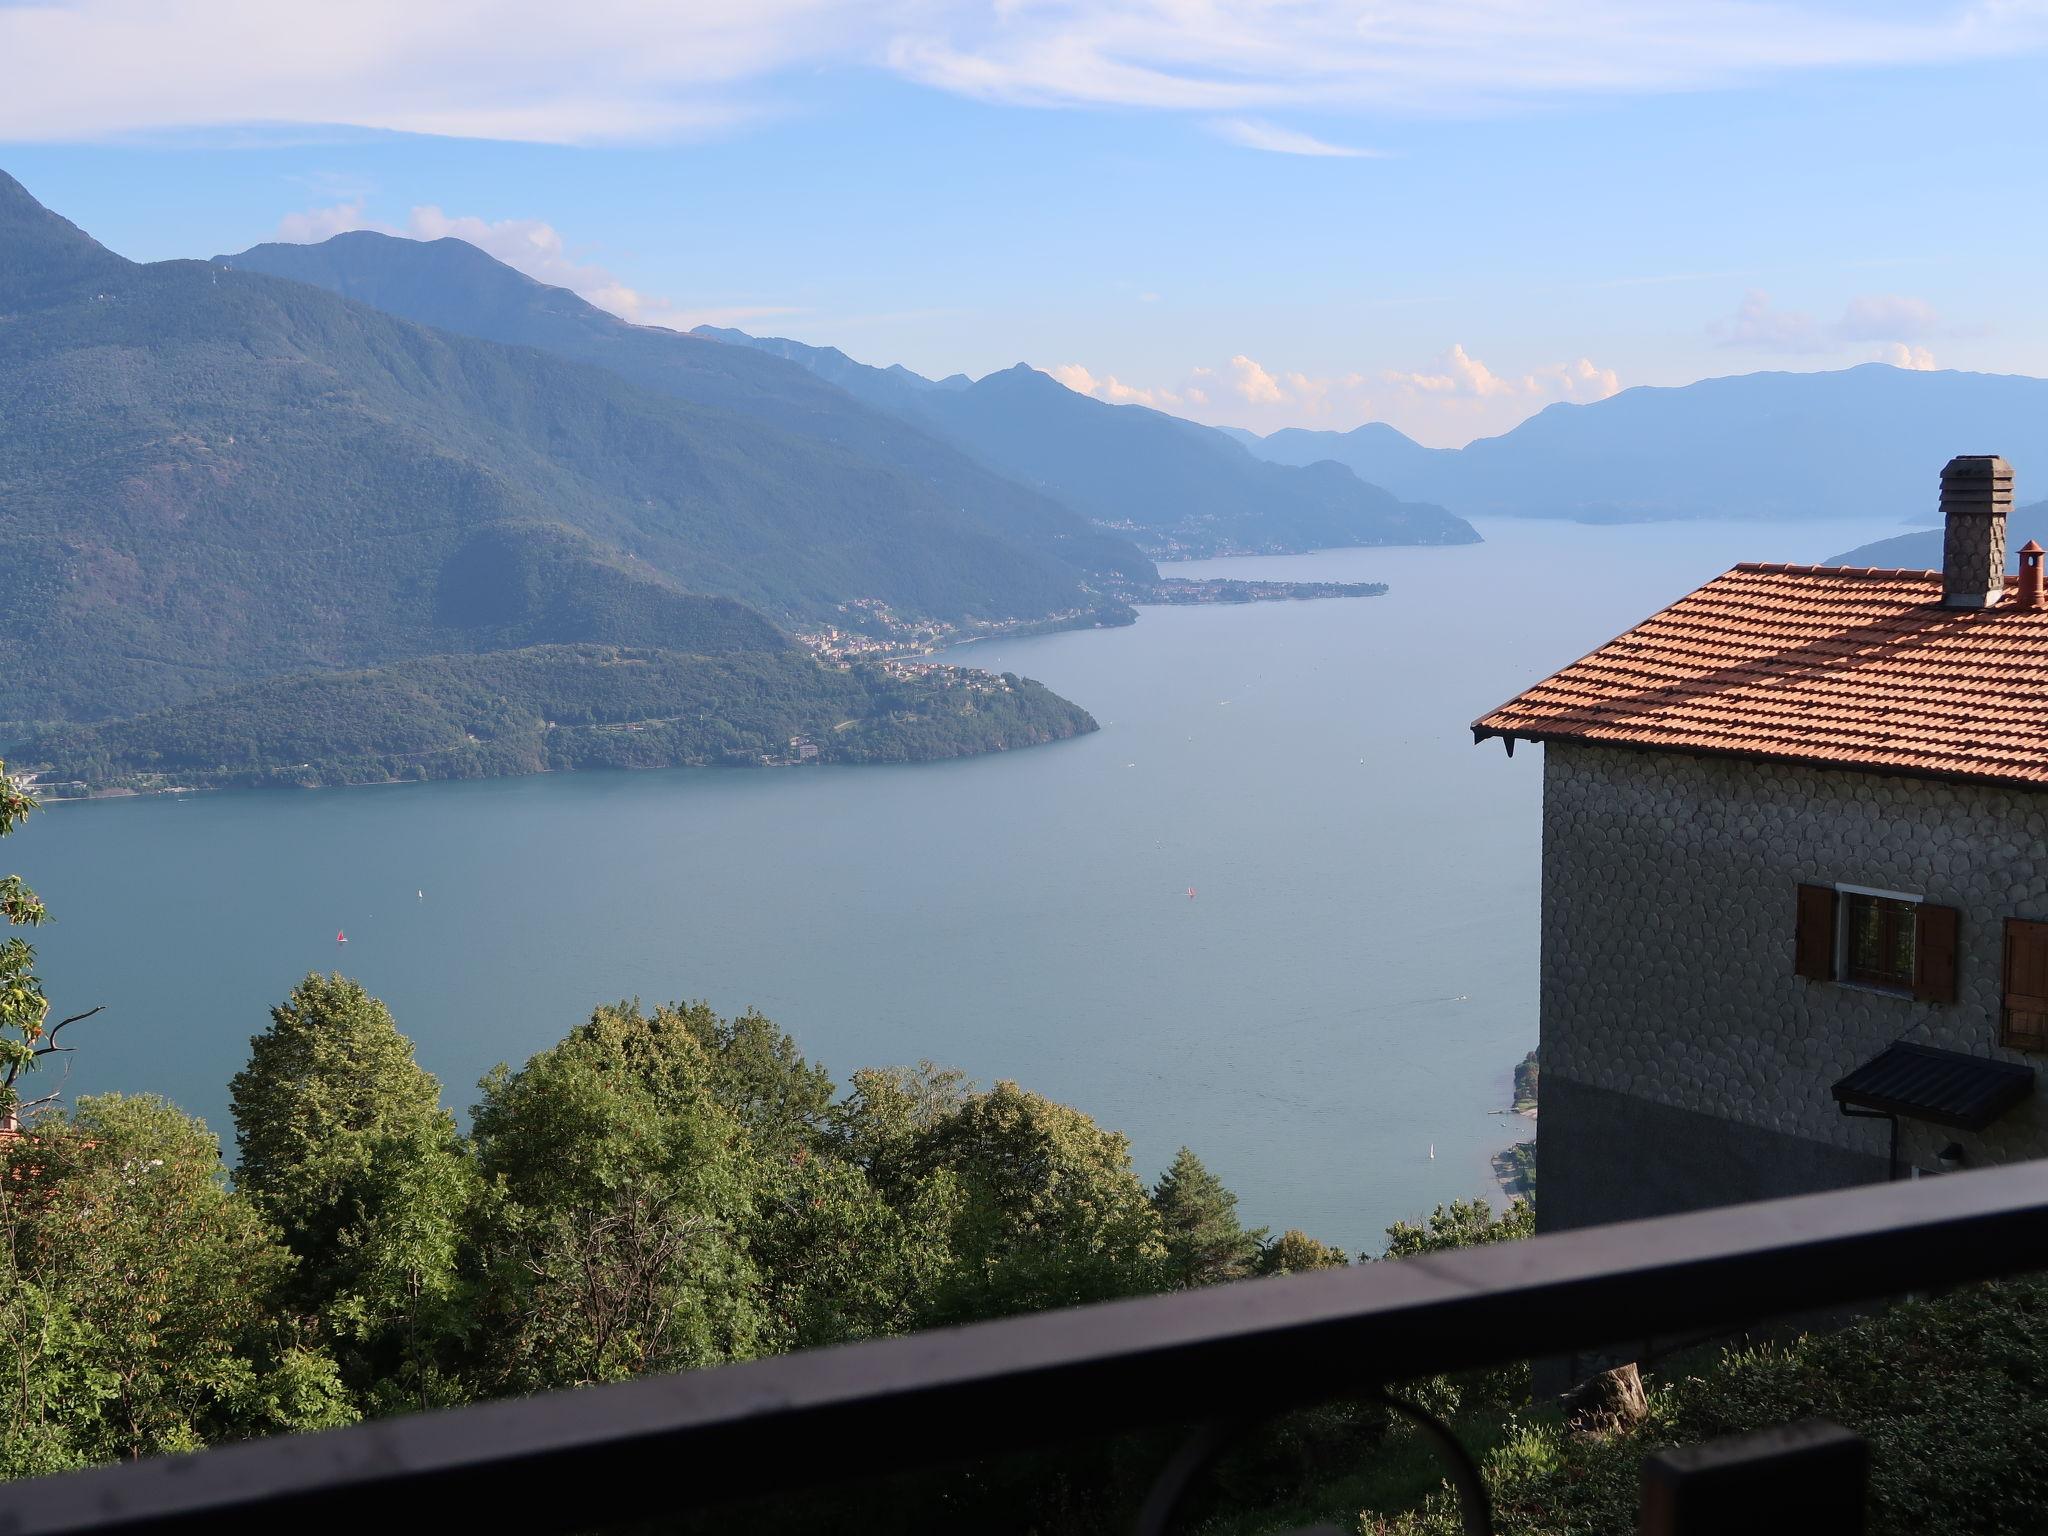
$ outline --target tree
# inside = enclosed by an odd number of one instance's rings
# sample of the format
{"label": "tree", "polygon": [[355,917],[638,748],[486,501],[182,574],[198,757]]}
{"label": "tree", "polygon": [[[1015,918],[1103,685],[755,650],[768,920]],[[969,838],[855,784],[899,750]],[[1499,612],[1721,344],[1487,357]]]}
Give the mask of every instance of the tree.
{"label": "tree", "polygon": [[446,1367],[446,1338],[453,1330],[462,1224],[474,1179],[434,1077],[421,1068],[385,1006],[350,979],[312,974],[271,1012],[271,1027],[252,1040],[250,1062],[230,1083],[241,1158],[235,1183],[279,1230],[300,1263],[283,1284],[287,1298],[318,1316],[364,1401],[386,1406],[425,1407],[457,1396]]}
{"label": "tree", "polygon": [[951,1227],[950,1272],[928,1297],[924,1322],[949,1322],[1068,1306],[1151,1291],[1165,1255],[1159,1217],[1131,1166],[1127,1138],[1101,1128],[1085,1114],[1002,1081],[992,1091],[971,1095],[913,1135],[907,1164],[927,1177],[945,1171],[959,1184],[959,1203]]}
{"label": "tree", "polygon": [[0,1145],[0,1329],[14,1356],[0,1390],[9,1406],[0,1424],[0,1472],[14,1475],[192,1449],[225,1439],[346,1423],[355,1417],[331,1360],[270,1315],[265,1304],[293,1263],[251,1204],[227,1186],[215,1137],[162,1098],[110,1095],[84,1098],[71,1116],[47,1115],[33,1132]]}
{"label": "tree", "polygon": [[[49,1004],[36,970],[34,946],[17,934],[0,941],[0,1129],[12,1130],[18,1125],[24,1108],[17,1086],[21,1077],[48,1056],[70,1050],[57,1042],[62,1029],[100,1012],[98,1007],[49,1024]],[[45,906],[17,875],[0,876],[0,917],[9,929],[39,926],[48,916]],[[34,797],[6,775],[4,760],[0,760],[0,838],[14,832],[38,804]],[[53,1099],[47,1097],[27,1107],[46,1107]]]}
{"label": "tree", "polygon": [[1267,1230],[1245,1231],[1236,1215],[1237,1199],[1188,1147],[1183,1146],[1150,1196],[1159,1216],[1166,1255],[1165,1270],[1170,1287],[1184,1289],[1237,1279],[1253,1272]]}
{"label": "tree", "polygon": [[488,1184],[479,1240],[483,1364],[493,1389],[532,1390],[692,1368],[755,1352],[763,1329],[756,1270],[746,1245],[756,1181],[746,1129],[714,1094],[715,1063],[694,1029],[682,1027],[671,1009],[645,1016],[636,1003],[607,1006],[515,1074],[502,1066],[484,1079],[472,1122],[479,1169]]}
{"label": "tree", "polygon": [[1487,1200],[1476,1198],[1437,1206],[1421,1226],[1397,1220],[1385,1230],[1389,1240],[1384,1258],[1393,1259],[1527,1237],[1534,1234],[1534,1210],[1527,1202],[1516,1198],[1497,1219]]}
{"label": "tree", "polygon": [[[1392,1260],[1523,1238],[1534,1234],[1534,1208],[1517,1198],[1496,1218],[1487,1200],[1474,1198],[1437,1206],[1421,1225],[1397,1221],[1386,1229],[1389,1242],[1383,1257]],[[1495,1369],[1434,1376],[1402,1385],[1403,1395],[1441,1417],[1483,1410],[1504,1413],[1528,1400],[1531,1377],[1527,1362],[1516,1362]]]}
{"label": "tree", "polygon": [[1279,1237],[1263,1245],[1255,1263],[1256,1272],[1262,1276],[1285,1274],[1331,1267],[1343,1267],[1350,1262],[1347,1254],[1342,1250],[1323,1243],[1298,1229],[1288,1229]]}

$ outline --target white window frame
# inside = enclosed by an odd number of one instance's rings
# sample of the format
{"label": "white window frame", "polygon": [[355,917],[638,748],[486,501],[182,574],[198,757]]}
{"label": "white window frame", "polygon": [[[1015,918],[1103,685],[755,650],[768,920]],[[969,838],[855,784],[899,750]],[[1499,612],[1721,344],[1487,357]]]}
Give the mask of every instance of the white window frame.
{"label": "white window frame", "polygon": [[[1848,972],[1849,924],[1849,902],[1839,899],[1836,905],[1834,971],[1837,985],[1884,996],[1912,996],[1912,990],[1878,986],[1849,979]],[[1839,896],[1858,895],[1906,902],[1917,906],[1925,903],[1924,893],[1911,893],[1835,881],[1833,888]]]}

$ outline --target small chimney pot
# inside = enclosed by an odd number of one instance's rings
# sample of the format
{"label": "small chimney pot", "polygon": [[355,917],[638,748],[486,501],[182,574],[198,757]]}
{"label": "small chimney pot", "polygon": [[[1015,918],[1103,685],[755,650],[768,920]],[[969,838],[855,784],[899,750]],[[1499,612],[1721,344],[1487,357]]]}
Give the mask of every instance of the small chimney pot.
{"label": "small chimney pot", "polygon": [[2043,573],[2042,564],[2045,551],[2038,542],[2030,539],[2019,553],[2020,573],[2015,605],[2024,609],[2039,609],[2043,602]]}
{"label": "small chimney pot", "polygon": [[2013,501],[2013,470],[2005,459],[1990,454],[1954,457],[1940,472],[1940,504],[1944,525],[1943,605],[1956,608],[1986,608],[2001,602],[2005,589],[2006,523]]}

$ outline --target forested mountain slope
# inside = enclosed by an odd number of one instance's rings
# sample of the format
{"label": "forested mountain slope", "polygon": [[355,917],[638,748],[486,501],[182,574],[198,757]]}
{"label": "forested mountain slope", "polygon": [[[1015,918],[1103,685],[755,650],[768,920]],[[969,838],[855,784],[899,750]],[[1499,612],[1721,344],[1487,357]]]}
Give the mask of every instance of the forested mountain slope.
{"label": "forested mountain slope", "polygon": [[415,779],[477,778],[566,769],[928,760],[1033,745],[1097,729],[1089,714],[1030,680],[941,666],[886,663],[823,664],[799,649],[711,656],[603,645],[550,645],[465,656],[421,657],[366,671],[323,671],[249,683],[177,707],[104,724],[55,727],[20,744],[19,759],[56,785],[91,791],[112,786],[310,786]]}
{"label": "forested mountain slope", "polygon": [[749,603],[780,623],[838,615],[838,604],[866,596],[936,619],[1039,618],[1102,604],[1070,563],[1012,540],[926,482],[839,446],[657,394],[601,369],[526,349],[433,332],[303,284],[192,261],[137,265],[110,254],[0,175],[0,507],[8,557],[0,562],[0,720],[94,719],[146,710],[253,677],[519,644],[589,639],[712,653],[785,644]]}
{"label": "forested mountain slope", "polygon": [[419,324],[494,341],[530,346],[602,367],[653,391],[840,445],[873,462],[912,476],[1007,537],[1088,573],[1144,582],[1156,578],[1150,562],[1131,542],[1100,529],[1075,511],[996,472],[948,442],[854,396],[794,361],[663,328],[630,324],[559,288],[543,285],[460,240],[416,241],[356,230],[313,245],[265,244],[215,262],[319,286]]}

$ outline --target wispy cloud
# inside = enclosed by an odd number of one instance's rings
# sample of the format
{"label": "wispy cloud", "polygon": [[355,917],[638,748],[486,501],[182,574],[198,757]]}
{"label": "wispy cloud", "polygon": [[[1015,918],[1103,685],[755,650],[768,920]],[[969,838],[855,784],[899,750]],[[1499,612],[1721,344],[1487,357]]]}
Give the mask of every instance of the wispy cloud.
{"label": "wispy cloud", "polygon": [[1095,104],[1223,113],[1306,107],[1388,109],[1434,115],[1572,95],[1694,89],[1805,69],[1925,64],[2001,55],[2048,46],[2048,18],[2037,5],[2003,0],[1934,4],[1882,18],[1811,0],[1500,0],[1458,5],[1436,0],[1383,0],[1366,7],[1337,0],[1285,5],[1256,0],[1039,0],[1030,5],[938,6],[891,41],[887,57],[899,71],[937,87],[987,98],[1041,105]]}
{"label": "wispy cloud", "polygon": [[1700,89],[1804,70],[1931,65],[2020,54],[2048,48],[2048,11],[2036,0],[1938,0],[1876,16],[1824,0],[1485,0],[1460,5],[1436,0],[1295,0],[690,0],[585,0],[568,7],[551,0],[354,0],[346,6],[259,5],[251,0],[48,0],[0,7],[0,57],[7,61],[9,90],[0,94],[0,141],[74,140],[247,125],[260,133],[333,127],[548,142],[666,139],[722,132],[778,110],[772,82],[817,67],[880,68],[947,93],[1039,106],[1154,108],[1222,118],[1233,141],[1290,154],[1349,151],[1262,120],[1261,112],[1366,110],[1434,117],[1579,96]]}
{"label": "wispy cloud", "polygon": [[1838,319],[1823,322],[1807,311],[1778,308],[1765,291],[1752,289],[1745,294],[1733,315],[1709,325],[1709,334],[1723,347],[1782,355],[1849,355],[1867,343],[1882,343],[1874,359],[1913,369],[1933,369],[1933,355],[1924,342],[1965,332],[1945,323],[1933,305],[1920,298],[1897,294],[1860,295],[1849,299]]}
{"label": "wispy cloud", "polygon": [[1215,120],[1211,126],[1220,137],[1246,148],[1294,156],[1341,158],[1386,158],[1385,152],[1367,148],[1346,146],[1325,141],[1303,132],[1287,129],[1261,119],[1240,117]]}
{"label": "wispy cloud", "polygon": [[288,214],[279,221],[276,238],[293,243],[314,243],[348,231],[367,229],[418,240],[460,239],[544,284],[568,289],[591,303],[633,323],[685,330],[701,324],[727,326],[804,313],[799,307],[779,305],[684,306],[634,288],[605,266],[577,258],[554,225],[538,219],[487,220],[471,215],[450,215],[434,204],[414,206],[402,227],[368,218],[363,196],[332,205]]}
{"label": "wispy cloud", "polygon": [[1240,352],[1218,367],[1198,366],[1174,383],[1137,385],[1079,363],[1065,363],[1047,371],[1069,388],[1110,402],[1145,404],[1212,423],[1268,431],[1287,426],[1348,429],[1368,421],[1385,420],[1427,443],[1450,445],[1506,429],[1552,402],[1602,400],[1621,389],[1618,373],[1585,357],[1503,373],[1456,344],[1422,368],[1318,374],[1268,365]]}

